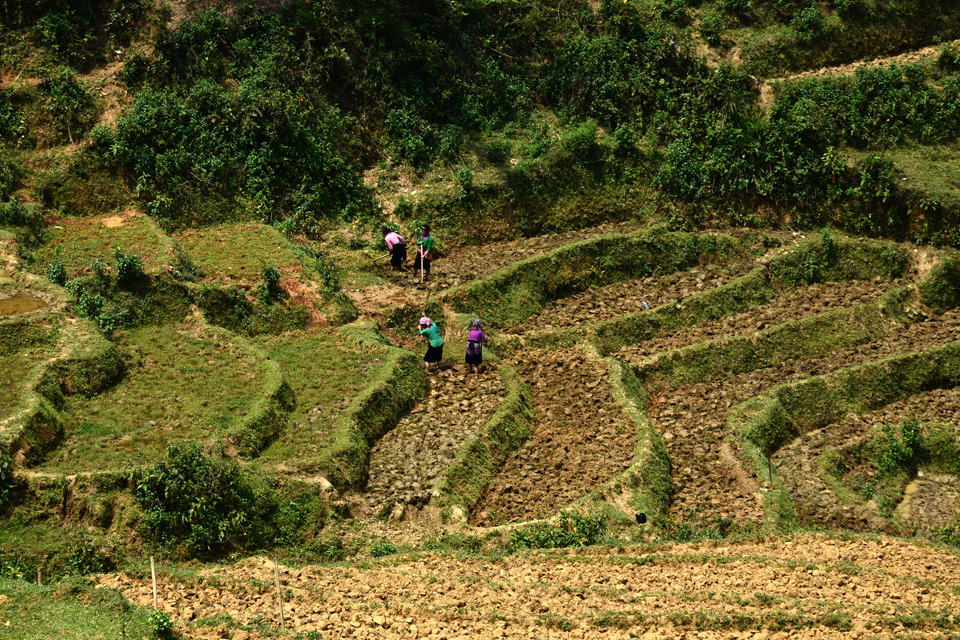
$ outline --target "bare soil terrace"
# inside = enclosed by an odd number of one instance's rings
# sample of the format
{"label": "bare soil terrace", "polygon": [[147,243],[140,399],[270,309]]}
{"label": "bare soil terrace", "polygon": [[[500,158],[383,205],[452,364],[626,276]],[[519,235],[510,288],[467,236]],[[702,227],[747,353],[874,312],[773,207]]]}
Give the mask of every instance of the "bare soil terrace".
{"label": "bare soil terrace", "polygon": [[[960,387],[937,389],[907,398],[878,410],[859,416],[851,416],[846,420],[807,434],[781,449],[773,458],[778,474],[792,495],[799,515],[805,524],[827,526],[834,528],[863,529],[901,533],[903,528],[878,512],[880,505],[859,496],[841,496],[827,482],[823,455],[830,450],[839,452],[869,443],[871,428],[880,425],[898,425],[907,417],[923,422],[939,422],[953,425],[955,430],[960,423]],[[921,471],[913,483],[916,490],[909,493],[897,508],[897,515],[901,520],[923,526],[948,526],[960,511],[960,491],[953,476]],[[860,476],[868,481],[876,472],[863,462],[857,463],[844,454],[850,465],[844,476],[849,484]]]}
{"label": "bare soil terrace", "polygon": [[702,267],[663,276],[655,276],[623,282],[585,291],[556,301],[523,323],[506,329],[507,333],[522,333],[527,330],[558,329],[567,328],[650,309],[668,302],[682,299],[689,295],[725,284],[746,273],[750,267],[742,264],[727,265],[706,265]]}
{"label": "bare soil terrace", "polygon": [[582,350],[528,351],[514,365],[531,390],[536,418],[536,429],[524,445],[510,456],[470,517],[473,524],[492,525],[523,521],[550,515],[627,468],[632,460],[636,443],[636,429],[612,395],[607,372],[604,363],[589,358]]}
{"label": "bare soil terrace", "polygon": [[[892,354],[916,351],[945,342],[960,339],[960,313],[950,312],[939,318],[932,318],[882,340],[737,375],[661,392],[651,414],[666,444],[674,466],[674,483],[676,491],[672,510],[675,515],[696,514],[705,519],[728,518],[741,525],[762,524],[763,512],[760,496],[755,493],[764,479],[744,479],[732,445],[724,442],[735,435],[727,429],[726,420],[731,407],[776,385],[872,361]],[[859,522],[851,528],[863,530],[866,523]]]}
{"label": "bare soil terrace", "polygon": [[505,392],[503,383],[495,368],[487,363],[478,374],[467,373],[463,366],[458,370],[446,369],[433,375],[431,389],[427,398],[401,419],[398,425],[375,445],[370,456],[369,471],[370,475],[365,492],[365,502],[373,515],[388,515],[393,519],[403,519],[408,505],[420,509],[430,500],[432,484],[454,459],[465,441],[479,431],[495,412]]}
{"label": "bare soil terrace", "polygon": [[803,287],[784,287],[778,296],[769,303],[752,308],[745,312],[689,326],[677,333],[659,335],[639,344],[623,347],[614,355],[625,362],[640,363],[646,356],[723,337],[745,336],[769,327],[833,310],[873,301],[887,291],[903,284],[899,281],[889,281],[877,278],[870,281],[849,281],[816,283]]}
{"label": "bare soil terrace", "polygon": [[[960,559],[947,551],[883,537],[850,539],[827,534],[802,534],[783,539],[773,536],[737,542],[725,541],[539,552],[497,560],[430,553],[381,560],[364,566],[325,566],[283,567],[281,581],[286,594],[285,621],[290,632],[315,630],[330,638],[643,638],[656,639],[679,638],[845,638],[889,637],[934,638],[953,633],[960,627]],[[272,561],[252,557],[238,564],[207,569],[192,577],[158,576],[161,608],[171,613],[186,637],[208,639],[230,637],[252,640],[272,636],[279,625]],[[152,599],[149,574],[100,576],[100,586],[116,588],[135,603],[150,606]]]}

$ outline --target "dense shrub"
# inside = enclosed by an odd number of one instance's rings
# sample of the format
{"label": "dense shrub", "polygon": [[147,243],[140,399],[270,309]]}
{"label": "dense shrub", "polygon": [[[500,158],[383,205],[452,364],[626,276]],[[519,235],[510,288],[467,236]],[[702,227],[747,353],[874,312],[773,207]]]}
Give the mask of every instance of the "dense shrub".
{"label": "dense shrub", "polygon": [[317,96],[305,100],[300,91],[280,85],[275,71],[264,69],[235,89],[226,89],[205,78],[183,88],[142,90],[129,114],[118,119],[114,150],[118,161],[136,185],[150,212],[177,226],[237,215],[232,211],[241,197],[247,199],[269,219],[277,214],[292,217],[301,228],[310,229],[318,220],[334,217],[353,217],[368,210],[371,202],[362,185],[358,164],[353,157],[347,119]]}
{"label": "dense shrub", "polygon": [[280,272],[274,266],[265,266],[261,272],[261,281],[258,286],[257,293],[258,300],[263,304],[270,304],[279,300],[283,294],[283,290],[280,284],[281,276]]}
{"label": "dense shrub", "polygon": [[169,446],[165,457],[152,468],[140,470],[133,477],[136,497],[146,513],[144,521],[149,534],[164,544],[183,545],[187,552],[198,555],[217,554],[238,546],[262,543],[266,537],[264,527],[276,505],[276,494],[257,485],[244,475],[236,463],[206,455],[196,442],[175,442]]}
{"label": "dense shrub", "polygon": [[64,262],[61,260],[58,254],[53,261],[48,266],[46,272],[46,276],[51,283],[61,286],[66,284],[68,276]]}
{"label": "dense shrub", "polygon": [[37,88],[37,96],[30,109],[27,116],[30,128],[38,143],[46,145],[81,141],[96,122],[97,114],[96,102],[90,90],[79,81],[72,70],[65,68],[44,74],[42,81]]}
{"label": "dense shrub", "polygon": [[121,286],[130,286],[144,277],[145,273],[145,269],[143,261],[140,257],[132,253],[126,253],[118,245],[114,250],[113,254],[115,262],[117,283]]}
{"label": "dense shrub", "polygon": [[0,202],[7,200],[19,183],[22,176],[22,170],[13,160],[4,146],[0,145]]}
{"label": "dense shrub", "polygon": [[606,531],[606,523],[601,516],[586,516],[574,513],[561,512],[556,523],[549,523],[533,525],[516,529],[511,535],[508,545],[510,549],[533,548],[558,548],[593,545],[602,541]]}
{"label": "dense shrub", "polygon": [[69,0],[42,0],[35,2],[3,2],[0,14],[0,26],[5,30],[23,30],[35,46],[45,50],[55,59],[79,67],[87,67],[94,63],[103,61],[112,48],[129,43],[131,39],[145,24],[145,19],[152,4],[147,0],[105,0],[97,2],[73,2]]}

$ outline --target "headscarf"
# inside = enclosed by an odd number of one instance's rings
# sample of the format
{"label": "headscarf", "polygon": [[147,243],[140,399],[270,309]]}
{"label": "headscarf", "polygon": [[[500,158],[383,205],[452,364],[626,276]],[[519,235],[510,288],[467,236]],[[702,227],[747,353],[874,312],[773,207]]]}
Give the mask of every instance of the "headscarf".
{"label": "headscarf", "polygon": [[479,319],[474,319],[471,324],[471,330],[480,330],[481,326],[481,320]]}
{"label": "headscarf", "polygon": [[419,325],[422,326],[430,326],[432,323],[431,319],[427,317],[421,317],[419,321]]}

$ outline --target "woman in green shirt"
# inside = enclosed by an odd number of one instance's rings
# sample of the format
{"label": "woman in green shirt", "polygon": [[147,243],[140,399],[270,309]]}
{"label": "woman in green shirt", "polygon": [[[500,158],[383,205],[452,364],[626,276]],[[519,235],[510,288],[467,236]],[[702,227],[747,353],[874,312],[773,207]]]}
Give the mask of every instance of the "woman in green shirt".
{"label": "woman in green shirt", "polygon": [[434,245],[434,240],[430,234],[430,226],[426,224],[421,226],[421,235],[416,243],[417,247],[417,254],[414,264],[414,274],[415,278],[418,270],[422,268],[424,272],[424,282],[430,274],[432,258],[432,253]]}
{"label": "woman in green shirt", "polygon": [[427,338],[429,346],[424,357],[425,369],[429,374],[431,363],[438,362],[438,368],[442,355],[444,342],[436,325],[428,317],[421,317],[419,324],[419,333]]}

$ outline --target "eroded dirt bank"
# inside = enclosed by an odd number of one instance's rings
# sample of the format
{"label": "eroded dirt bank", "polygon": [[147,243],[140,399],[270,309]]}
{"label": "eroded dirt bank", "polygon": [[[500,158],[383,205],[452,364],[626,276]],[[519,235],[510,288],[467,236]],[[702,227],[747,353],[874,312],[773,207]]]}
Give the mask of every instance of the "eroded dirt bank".
{"label": "eroded dirt bank", "polygon": [[[823,534],[803,534],[784,539],[773,536],[737,544],[726,541],[619,548],[598,547],[575,551],[542,552],[496,560],[429,554],[388,559],[365,566],[311,566],[282,569],[285,624],[290,633],[317,631],[325,638],[650,638],[758,638],[885,638],[907,633],[912,638],[948,637],[960,628],[960,558],[943,550],[884,537],[842,537]],[[252,557],[240,563],[202,571],[194,578],[159,576],[160,606],[172,615],[185,638],[251,640],[275,636],[279,623],[272,560]],[[142,576],[100,576],[100,585],[116,588],[139,605],[152,606],[149,572]]]}

